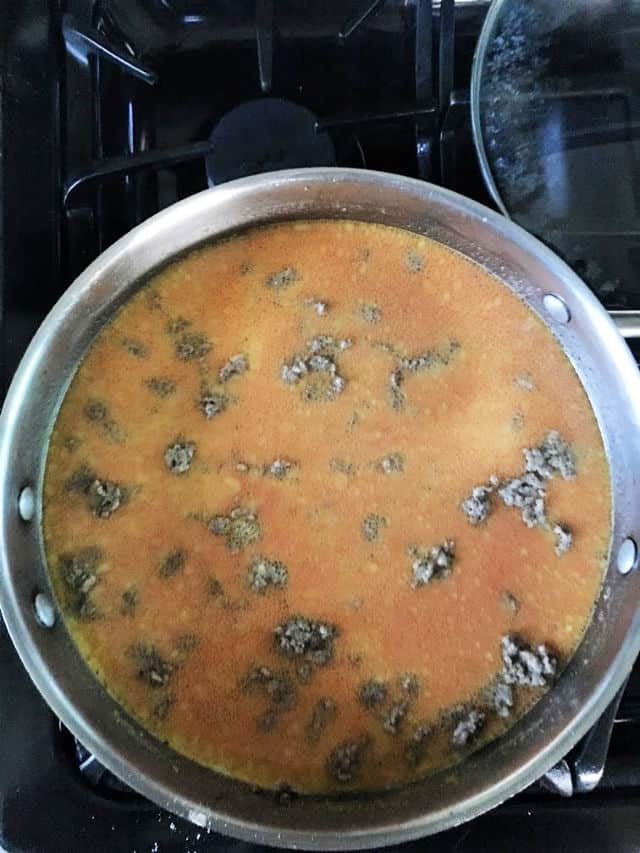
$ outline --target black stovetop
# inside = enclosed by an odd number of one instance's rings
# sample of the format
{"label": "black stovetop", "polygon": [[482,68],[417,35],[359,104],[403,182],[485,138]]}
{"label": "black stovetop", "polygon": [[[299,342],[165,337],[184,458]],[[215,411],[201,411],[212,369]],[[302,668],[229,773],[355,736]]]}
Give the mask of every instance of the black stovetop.
{"label": "black stovetop", "polygon": [[[0,326],[2,396],[33,332],[68,284],[95,256],[137,223],[177,199],[240,174],[292,166],[334,164],[385,170],[431,180],[490,204],[475,158],[471,132],[468,90],[472,55],[488,3],[478,1],[433,3],[429,0],[318,0],[314,4],[290,0],[6,0],[0,7]],[[0,623],[0,846],[11,853],[75,853],[79,851],[204,851],[255,847],[208,833],[156,808],[106,772],[60,725],[34,689]],[[552,779],[545,779],[489,814],[429,840],[430,851],[627,851],[640,849],[640,670],[636,667],[620,705],[602,780],[595,791],[562,798],[557,788],[579,784],[580,745]],[[263,133],[246,134],[246,125],[263,121]],[[402,846],[421,850],[424,841]],[[624,307],[640,309],[626,298]]]}

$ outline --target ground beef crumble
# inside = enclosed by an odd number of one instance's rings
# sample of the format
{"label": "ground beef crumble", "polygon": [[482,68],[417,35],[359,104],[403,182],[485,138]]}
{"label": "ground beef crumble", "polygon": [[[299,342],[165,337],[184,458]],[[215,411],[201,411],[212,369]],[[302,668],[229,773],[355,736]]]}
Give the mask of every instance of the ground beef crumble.
{"label": "ground beef crumble", "polygon": [[305,304],[312,308],[318,316],[323,316],[328,312],[329,306],[327,302],[316,297],[312,297],[305,300]]}
{"label": "ground beef crumble", "polygon": [[555,523],[552,528],[555,539],[555,544],[554,548],[555,552],[560,557],[571,549],[573,542],[573,535],[570,529],[566,525],[559,523]]}
{"label": "ground beef crumble", "polygon": [[387,685],[384,681],[377,679],[371,679],[362,683],[357,690],[357,695],[359,703],[367,710],[372,710],[379,706],[386,700],[388,693]]}
{"label": "ground beef crumble", "polygon": [[504,681],[499,675],[489,686],[485,692],[487,701],[490,707],[502,718],[507,718],[513,709],[514,699],[512,686]]}
{"label": "ground beef crumble", "polygon": [[126,337],[122,341],[123,348],[131,355],[137,358],[145,358],[149,356],[149,351],[146,345],[142,342],[138,340]]}
{"label": "ground beef crumble", "polygon": [[416,250],[412,248],[407,251],[405,261],[406,261],[406,265],[410,272],[416,273],[422,271],[424,268],[424,257]]}
{"label": "ground beef crumble", "polygon": [[378,343],[374,345],[395,356],[396,364],[388,378],[388,385],[389,401],[393,409],[399,410],[403,408],[406,402],[406,395],[404,391],[406,377],[433,369],[439,366],[447,366],[451,359],[462,347],[457,340],[451,340],[439,350],[428,350],[413,356],[400,355],[392,345]]}
{"label": "ground beef crumble", "polygon": [[252,560],[248,574],[248,581],[250,588],[254,591],[262,594],[267,591],[270,587],[281,588],[286,586],[288,582],[288,571],[286,566],[281,561],[272,559],[262,556],[257,556]]}
{"label": "ground beef crumble", "polygon": [[382,529],[388,525],[388,517],[377,514],[368,514],[363,520],[361,527],[362,535],[366,541],[371,543],[375,542],[379,539]]}
{"label": "ground beef crumble", "polygon": [[236,551],[253,544],[259,541],[262,535],[262,529],[257,514],[247,507],[236,506],[226,515],[215,515],[208,522],[208,528],[214,535],[223,537],[227,548],[231,551]]}
{"label": "ground beef crumble", "polygon": [[483,711],[473,708],[466,712],[461,710],[454,719],[454,725],[451,737],[452,744],[457,747],[463,747],[472,742],[485,725],[486,719],[486,715]]}
{"label": "ground beef crumble", "polygon": [[99,616],[98,609],[91,596],[96,586],[100,581],[98,569],[103,556],[102,550],[95,546],[91,546],[74,553],[64,553],[59,556],[59,571],[63,582],[69,594],[69,606],[74,615],[83,620],[93,620]]}
{"label": "ground beef crumble", "polygon": [[289,674],[283,671],[275,672],[265,666],[256,666],[247,673],[243,680],[242,685],[244,692],[251,694],[259,691],[274,704],[284,709],[290,708],[295,704],[296,694],[296,687]]}
{"label": "ground beef crumble", "polygon": [[131,616],[135,613],[140,601],[140,596],[138,590],[134,588],[131,588],[124,591],[121,596],[120,613],[124,616]]}
{"label": "ground beef crumble", "polygon": [[123,490],[119,484],[105,480],[95,479],[92,483],[87,493],[87,499],[88,505],[91,511],[96,517],[104,519],[108,518],[122,505],[124,497]]}
{"label": "ground beef crumble", "polygon": [[187,555],[184,550],[177,548],[172,551],[165,556],[160,563],[158,571],[160,576],[165,579],[173,577],[182,571],[187,561]]}
{"label": "ground beef crumble", "polygon": [[576,473],[575,455],[569,445],[558,431],[553,430],[548,432],[538,447],[523,449],[525,464],[525,471],[522,476],[506,480],[498,489],[498,494],[505,504],[521,510],[523,520],[528,527],[544,526],[547,522],[545,504],[546,492],[543,481],[554,478],[558,473],[564,479],[572,479]]}
{"label": "ground beef crumble", "polygon": [[521,604],[517,597],[510,592],[506,591],[501,594],[500,601],[503,608],[512,616],[519,612]]}
{"label": "ground beef crumble", "polygon": [[533,687],[545,687],[555,677],[557,670],[557,660],[545,645],[539,645],[534,648],[516,636],[508,635],[502,638],[502,655],[503,667],[501,676],[505,684],[511,685]]}
{"label": "ground beef crumble", "polygon": [[110,414],[109,408],[103,401],[95,399],[90,399],[87,403],[83,412],[88,421],[96,425],[102,430],[107,440],[116,444],[124,444],[126,441],[126,432]]}
{"label": "ground beef crumble", "polygon": [[490,479],[489,484],[474,487],[468,496],[461,502],[461,508],[464,513],[472,524],[476,525],[484,523],[491,512],[492,507],[491,498],[493,492],[497,484],[497,479],[494,474]]}
{"label": "ground beef crumble", "polygon": [[414,673],[403,673],[398,680],[399,686],[402,692],[411,698],[415,698],[419,695],[420,689],[420,681],[418,676]]}
{"label": "ground beef crumble", "polygon": [[196,452],[196,446],[194,442],[179,439],[168,446],[164,454],[164,460],[167,468],[171,473],[178,474],[184,474],[189,470],[192,461]]}
{"label": "ground beef crumble", "polygon": [[339,473],[349,476],[354,476],[357,472],[357,465],[354,463],[344,459],[338,458],[332,458],[329,462],[329,467],[332,472]]}
{"label": "ground beef crumble", "polygon": [[305,658],[315,665],[324,665],[329,662],[333,654],[333,642],[339,635],[337,627],[330,623],[316,620],[301,616],[294,616],[275,628],[274,635],[276,650],[282,655],[292,658]]}
{"label": "ground beef crumble", "polygon": [[267,733],[273,730],[277,725],[279,718],[278,709],[272,708],[259,715],[256,721],[258,731],[262,733]]}
{"label": "ground beef crumble", "polygon": [[520,477],[506,480],[497,490],[498,495],[507,506],[521,510],[522,519],[529,528],[545,525],[546,521],[545,503],[546,491],[542,481],[537,473],[529,472]]}
{"label": "ground beef crumble", "polygon": [[151,378],[144,380],[144,385],[153,393],[160,397],[164,398],[174,394],[177,388],[176,382],[166,377],[151,377]]}
{"label": "ground beef crumble", "polygon": [[376,469],[387,475],[403,473],[405,461],[403,455],[397,452],[393,452],[385,456],[375,464]]}
{"label": "ground beef crumble", "polygon": [[265,282],[266,286],[271,289],[277,291],[286,289],[301,279],[295,268],[289,266],[281,269],[268,275]]}
{"label": "ground beef crumble", "polygon": [[365,322],[369,324],[374,324],[380,321],[382,317],[382,312],[378,305],[374,302],[365,302],[360,307],[360,315]]}
{"label": "ground beef crumble", "polygon": [[407,714],[409,708],[409,704],[406,700],[402,700],[393,704],[384,712],[382,725],[384,730],[389,734],[396,735],[401,729]]}
{"label": "ground beef crumble", "polygon": [[133,660],[137,676],[151,687],[156,689],[167,686],[174,670],[173,665],[161,655],[155,646],[146,642],[138,642],[129,647],[127,654]]}
{"label": "ground beef crumble", "polygon": [[[473,525],[482,524],[491,513],[493,494],[497,494],[506,506],[520,510],[523,522],[530,528],[547,526],[545,481],[559,475],[565,479],[572,479],[576,473],[575,455],[566,440],[555,430],[550,430],[537,447],[523,449],[524,471],[520,476],[507,478],[501,481],[493,474],[488,483],[474,487],[471,492],[461,503],[461,509]],[[562,525],[557,524],[552,527],[556,540],[556,553],[560,555],[570,548],[573,540],[570,531]]]}
{"label": "ground beef crumble", "polygon": [[295,463],[284,458],[278,458],[263,467],[263,474],[269,476],[273,477],[278,480],[284,480],[292,471],[295,466]]}
{"label": "ground beef crumble", "polygon": [[369,743],[368,737],[361,737],[354,740],[341,742],[330,754],[327,760],[327,771],[330,777],[340,783],[348,783],[356,780],[361,769],[362,758]]}
{"label": "ground beef crumble", "polygon": [[523,390],[530,392],[535,389],[535,383],[532,376],[527,373],[515,377],[513,381],[516,386]]}
{"label": "ground beef crumble", "polygon": [[210,576],[207,581],[207,589],[208,595],[212,598],[223,598],[225,594],[224,588],[221,582],[214,576]]}
{"label": "ground beef crumble", "polygon": [[282,365],[281,372],[281,378],[287,384],[297,384],[304,379],[306,383],[302,394],[305,400],[320,400],[328,401],[333,399],[344,390],[346,383],[345,379],[339,374],[336,359],[339,353],[350,348],[352,344],[351,338],[337,339],[328,335],[319,335],[307,342],[305,352],[296,354],[290,361]]}
{"label": "ground beef crumble", "polygon": [[66,553],[60,555],[59,560],[60,572],[62,579],[69,590],[86,596],[98,582],[97,567],[103,555],[101,550],[96,547],[88,547],[74,554]]}
{"label": "ground beef crumble", "polygon": [[209,420],[222,413],[228,408],[233,398],[223,391],[215,388],[205,388],[202,392],[198,402],[198,407],[204,416]]}
{"label": "ground beef crumble", "polygon": [[225,383],[231,379],[242,375],[249,370],[249,361],[245,354],[241,353],[233,356],[219,369],[218,374],[220,382]]}
{"label": "ground beef crumble", "polygon": [[410,736],[406,744],[404,753],[405,759],[411,768],[416,768],[424,758],[426,754],[428,746],[428,741],[432,731],[431,727],[425,720],[416,727]]}
{"label": "ground beef crumble", "polygon": [[455,543],[450,539],[446,539],[440,544],[427,549],[416,546],[410,546],[409,553],[412,560],[411,568],[412,574],[411,586],[415,588],[421,587],[433,580],[440,580],[446,578],[451,572],[455,555]]}
{"label": "ground beef crumble", "polygon": [[180,360],[189,361],[198,359],[208,354],[212,347],[205,334],[194,332],[185,332],[177,336],[174,345],[176,355]]}
{"label": "ground beef crumble", "polygon": [[543,479],[551,479],[558,473],[564,479],[572,479],[576,473],[576,467],[575,456],[570,446],[557,430],[552,430],[547,433],[540,445],[536,448],[528,448],[523,450],[526,471],[531,472]]}

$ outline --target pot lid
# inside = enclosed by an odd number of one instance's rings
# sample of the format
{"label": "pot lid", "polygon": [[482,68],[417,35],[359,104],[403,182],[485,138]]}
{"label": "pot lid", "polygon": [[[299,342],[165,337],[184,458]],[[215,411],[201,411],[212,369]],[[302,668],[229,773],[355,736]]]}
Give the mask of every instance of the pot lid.
{"label": "pot lid", "polygon": [[611,309],[637,303],[640,281],[637,271],[640,263],[640,1],[628,0],[495,0],[488,14],[476,51],[472,84],[472,103],[474,132],[485,180],[500,210],[541,238],[564,257]]}

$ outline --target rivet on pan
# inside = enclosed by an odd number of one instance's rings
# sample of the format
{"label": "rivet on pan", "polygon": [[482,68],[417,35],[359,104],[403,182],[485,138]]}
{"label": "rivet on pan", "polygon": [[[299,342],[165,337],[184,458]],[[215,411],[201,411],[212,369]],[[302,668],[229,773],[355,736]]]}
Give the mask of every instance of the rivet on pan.
{"label": "rivet on pan", "polygon": [[25,486],[20,492],[18,500],[18,510],[20,517],[23,521],[28,522],[33,519],[35,511],[35,498],[33,490],[30,486]]}
{"label": "rivet on pan", "polygon": [[34,610],[37,622],[44,628],[52,628],[56,620],[56,614],[54,606],[49,596],[41,592],[35,595],[34,602]]}
{"label": "rivet on pan", "polygon": [[565,301],[559,295],[552,293],[546,293],[543,298],[543,304],[546,310],[555,321],[562,324],[567,324],[571,318],[571,313]]}
{"label": "rivet on pan", "polygon": [[619,572],[624,575],[628,574],[632,570],[636,567],[638,560],[638,548],[636,543],[633,539],[629,537],[622,542],[618,551],[616,561],[616,565]]}

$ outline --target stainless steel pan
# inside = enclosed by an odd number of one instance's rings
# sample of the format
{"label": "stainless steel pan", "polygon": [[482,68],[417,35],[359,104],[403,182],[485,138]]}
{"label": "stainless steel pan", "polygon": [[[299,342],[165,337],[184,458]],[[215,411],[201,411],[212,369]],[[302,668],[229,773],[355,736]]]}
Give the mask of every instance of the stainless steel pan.
{"label": "stainless steel pan", "polygon": [[[110,770],[150,799],[202,826],[261,843],[319,849],[345,849],[387,844],[433,833],[478,815],[525,787],[560,759],[597,720],[627,675],[640,648],[640,572],[634,572],[640,528],[638,477],[640,470],[640,379],[635,363],[611,319],[581,281],[547,248],[513,223],[467,199],[424,183],[382,173],[325,169],[284,172],[245,179],[196,195],[166,210],[132,231],[96,260],[67,291],[44,322],[25,355],[7,396],[0,422],[0,562],[0,598],[4,618],[23,663],[54,713]],[[431,236],[479,262],[506,282],[548,325],[575,366],[598,418],[609,460],[613,486],[613,533],[611,558],[595,614],[581,646],[553,689],[505,736],[468,758],[461,766],[397,791],[342,799],[294,798],[286,803],[209,771],[160,744],[124,713],[88,670],[51,603],[41,537],[41,491],[49,430],[69,380],[96,333],[120,305],[153,271],[192,246],[258,223],[306,217],[342,217],[387,223]]]}

